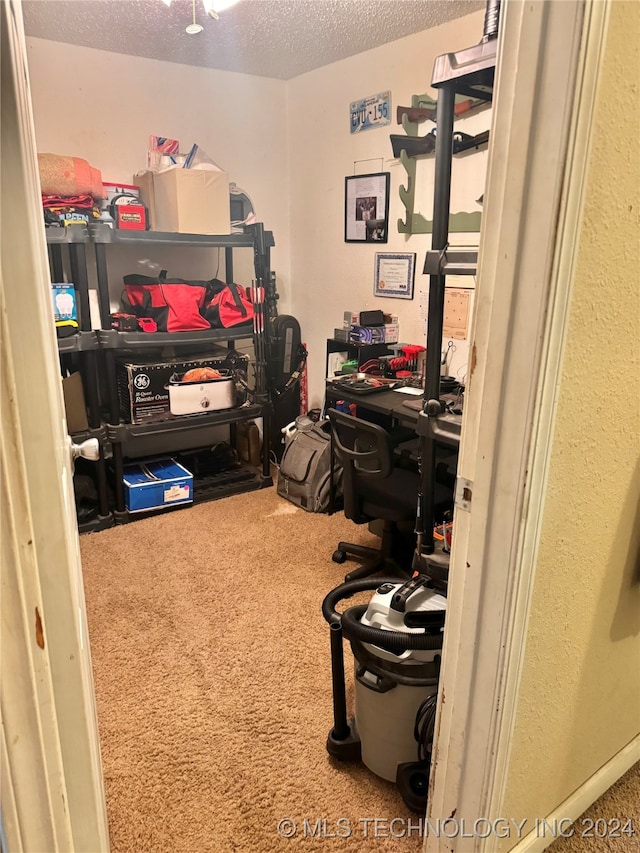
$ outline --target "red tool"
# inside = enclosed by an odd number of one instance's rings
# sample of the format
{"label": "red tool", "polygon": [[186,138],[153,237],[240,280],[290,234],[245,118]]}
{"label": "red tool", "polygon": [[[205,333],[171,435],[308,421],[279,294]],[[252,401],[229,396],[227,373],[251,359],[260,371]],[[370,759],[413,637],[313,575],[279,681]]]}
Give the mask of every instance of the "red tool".
{"label": "red tool", "polygon": [[155,320],[151,318],[144,317],[142,318],[137,318],[138,325],[141,331],[146,332],[157,332],[157,324]]}

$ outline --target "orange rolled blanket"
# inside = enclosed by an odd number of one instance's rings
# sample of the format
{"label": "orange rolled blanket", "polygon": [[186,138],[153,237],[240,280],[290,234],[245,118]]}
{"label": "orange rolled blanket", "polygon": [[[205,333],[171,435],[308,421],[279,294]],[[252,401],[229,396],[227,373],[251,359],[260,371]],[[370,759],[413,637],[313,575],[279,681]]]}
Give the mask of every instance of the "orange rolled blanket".
{"label": "orange rolled blanket", "polygon": [[103,185],[101,171],[93,167],[84,159],[75,157],[44,153],[38,155],[41,189],[42,195],[69,196],[89,195],[98,200],[107,197]]}

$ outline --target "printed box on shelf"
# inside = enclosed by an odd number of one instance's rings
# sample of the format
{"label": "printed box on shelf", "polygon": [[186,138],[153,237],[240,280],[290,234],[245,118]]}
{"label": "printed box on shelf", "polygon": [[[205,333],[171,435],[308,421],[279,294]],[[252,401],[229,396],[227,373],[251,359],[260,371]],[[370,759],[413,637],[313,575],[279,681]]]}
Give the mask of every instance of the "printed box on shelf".
{"label": "printed box on shelf", "polygon": [[77,321],[77,310],[74,283],[52,283],[51,286],[54,316],[55,322],[59,322],[72,320]]}
{"label": "printed box on shelf", "polygon": [[147,360],[138,357],[135,361],[127,359],[119,359],[116,366],[120,413],[124,420],[133,424],[155,422],[173,419],[169,389],[171,377],[175,374],[184,374],[187,370],[200,367],[211,367],[217,369],[228,367],[228,351],[223,347],[212,347],[210,353],[206,356],[177,359],[168,359],[161,361],[152,358]]}

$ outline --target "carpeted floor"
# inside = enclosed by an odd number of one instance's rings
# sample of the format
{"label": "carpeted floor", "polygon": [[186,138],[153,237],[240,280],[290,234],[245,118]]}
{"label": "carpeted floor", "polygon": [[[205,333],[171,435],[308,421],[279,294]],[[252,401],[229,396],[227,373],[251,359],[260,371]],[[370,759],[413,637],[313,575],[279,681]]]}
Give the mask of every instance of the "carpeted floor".
{"label": "carpeted floor", "polygon": [[[345,569],[330,560],[338,539],[377,543],[370,533],[339,515],[308,515],[277,496],[273,488],[162,515],[81,538],[81,544],[112,849],[113,853],[277,853],[300,847],[307,851],[420,851],[421,841],[417,816],[409,812],[393,786],[370,774],[362,765],[336,764],[326,753],[325,740],[332,723],[329,635],[319,607],[325,594],[342,580]],[[293,840],[277,834],[280,820],[282,832],[296,832]],[[607,849],[582,845],[581,850]],[[579,849],[564,845],[562,853]]]}
{"label": "carpeted floor", "polygon": [[[267,853],[292,849],[292,842],[277,835],[278,821],[289,817],[295,821],[306,851],[325,850],[330,833],[344,832],[336,822],[346,817],[354,829],[351,839],[340,839],[342,850],[418,851],[420,839],[368,838],[359,818],[411,817],[394,787],[369,773],[361,766],[334,765],[324,750],[332,720],[329,633],[320,611],[323,595],[343,580],[344,569],[330,560],[338,539],[378,541],[339,514],[333,516],[305,514],[268,489],[166,514],[82,538],[81,543],[110,828],[113,853],[187,853],[207,851]],[[316,831],[316,819],[328,821]],[[312,829],[326,837],[310,837]]]}

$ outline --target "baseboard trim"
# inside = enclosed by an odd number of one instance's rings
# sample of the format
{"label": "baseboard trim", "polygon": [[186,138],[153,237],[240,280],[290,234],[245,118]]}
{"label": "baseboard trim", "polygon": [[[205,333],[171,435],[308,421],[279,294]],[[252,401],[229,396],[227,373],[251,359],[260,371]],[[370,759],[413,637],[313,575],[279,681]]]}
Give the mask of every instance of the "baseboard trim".
{"label": "baseboard trim", "polygon": [[[635,764],[640,760],[640,733],[607,763],[588,779],[570,796],[545,819],[552,825],[554,820],[559,821],[568,818],[575,821],[603,794]],[[552,837],[540,837],[533,831],[511,849],[510,853],[540,853],[552,844],[556,840]]]}

